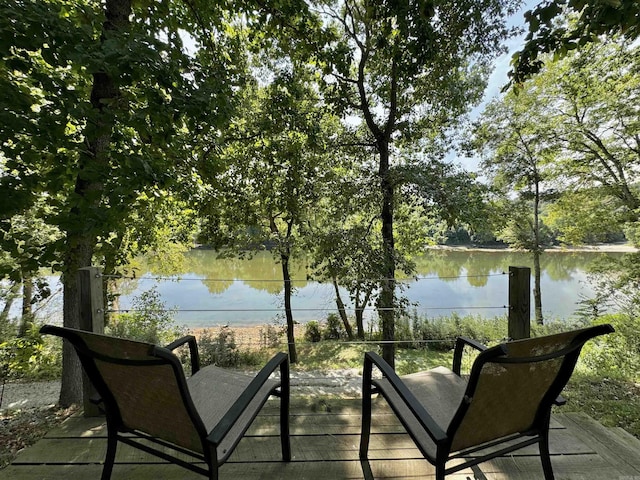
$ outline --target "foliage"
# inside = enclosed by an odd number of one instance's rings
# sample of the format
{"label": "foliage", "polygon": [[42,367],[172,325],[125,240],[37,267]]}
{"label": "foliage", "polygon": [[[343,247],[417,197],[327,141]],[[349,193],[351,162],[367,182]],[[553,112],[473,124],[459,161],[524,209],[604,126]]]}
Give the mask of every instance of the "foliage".
{"label": "foliage", "polygon": [[226,163],[224,171],[216,171],[206,166],[201,173],[205,178],[219,187],[219,195],[211,197],[208,212],[203,212],[207,238],[214,246],[235,251],[260,250],[269,244],[271,252],[281,265],[284,291],[284,305],[290,361],[296,363],[294,328],[295,321],[291,307],[292,285],[290,275],[290,260],[305,239],[307,223],[312,223],[317,203],[325,195],[332,164],[337,159],[328,154],[328,144],[339,124],[331,110],[324,107],[318,95],[314,76],[308,65],[296,62],[274,44],[253,58],[255,73],[270,76],[268,83],[256,78],[248,80],[242,91],[242,101],[223,149],[222,156]]}
{"label": "foliage", "polygon": [[545,221],[553,231],[557,233],[557,241],[567,245],[577,245],[603,243],[628,239],[636,245],[635,237],[629,231],[626,236],[622,230],[623,228],[616,201],[610,197],[603,198],[600,191],[591,189],[565,192],[557,199],[548,205]]}
{"label": "foliage", "polygon": [[0,343],[0,376],[3,380],[8,379],[27,379],[31,381],[58,378],[61,372],[61,343],[50,337],[45,337],[40,334],[38,325],[32,324],[24,336],[10,338]]}
{"label": "foliage", "polygon": [[280,325],[273,325],[269,324],[265,326],[260,328],[260,343],[263,348],[277,348],[281,346],[282,342],[282,337],[287,333],[286,331],[287,327]]}
{"label": "foliage", "polygon": [[305,324],[304,340],[307,342],[316,343],[322,341],[322,335],[320,325],[317,321],[310,321]]}
{"label": "foliage", "polygon": [[341,320],[337,314],[332,313],[327,316],[322,333],[322,338],[325,340],[338,340],[344,338],[345,334],[343,326]]}
{"label": "foliage", "polygon": [[157,344],[168,344],[183,334],[183,329],[174,324],[175,309],[167,309],[166,304],[161,299],[155,286],[133,298],[131,311],[114,315],[111,321],[106,327],[106,333],[117,337]]}
{"label": "foliage", "polygon": [[406,339],[416,341],[413,347],[432,349],[443,351],[451,349],[457,336],[466,336],[484,343],[495,343],[505,338],[507,330],[506,317],[497,317],[490,319],[468,315],[462,317],[454,313],[447,317],[438,317],[434,318],[420,317],[415,313],[407,318],[410,329],[410,337]]}
{"label": "foliage", "polygon": [[[540,101],[554,104],[556,108],[546,121],[553,134],[552,141],[561,152],[556,165],[558,178],[573,191],[585,190],[611,209],[609,215],[621,223],[638,221],[638,208],[640,204],[640,196],[636,185],[639,161],[637,151],[639,127],[636,110],[628,101],[640,97],[640,78],[638,74],[640,47],[617,38],[613,38],[590,46],[569,55],[561,61],[551,62],[534,81],[534,88],[538,88]],[[590,207],[576,202],[569,208],[584,209]],[[588,222],[582,229],[587,231],[591,228]]]}
{"label": "foliage", "polygon": [[513,97],[535,105],[554,105],[540,113],[534,108],[527,118],[540,131],[546,132],[544,149],[553,153],[550,173],[558,197],[550,212],[554,225],[561,229],[559,235],[575,244],[584,242],[594,237],[622,230],[633,231],[640,211],[640,195],[637,188],[639,158],[637,154],[639,128],[636,108],[628,101],[640,97],[640,84],[638,72],[640,47],[615,36],[567,54],[564,58],[547,62],[540,73],[523,85],[519,95],[508,94],[506,98]]}
{"label": "foliage", "polygon": [[523,48],[512,56],[513,69],[509,74],[511,81],[517,86],[542,69],[544,64],[545,54],[553,54],[554,58],[562,57],[578,49],[583,48],[591,42],[596,42],[604,36],[619,33],[634,41],[640,33],[640,3],[632,1],[565,0],[547,0],[541,2],[533,9],[525,13],[525,19],[529,26],[529,30]]}
{"label": "foliage", "polygon": [[594,324],[610,323],[616,331],[612,334],[607,335],[585,344],[582,360],[583,365],[593,374],[598,376],[629,380],[636,382],[640,381],[640,371],[637,367],[640,363],[640,340],[638,333],[640,326],[640,317],[621,314],[605,315],[597,319]]}
{"label": "foliage", "polygon": [[[478,101],[486,80],[487,62],[501,50],[500,44],[509,34],[503,23],[503,17],[514,5],[510,2],[497,1],[481,4],[474,1],[432,4],[404,2],[381,4],[355,0],[320,2],[320,16],[327,26],[302,45],[312,53],[322,73],[324,95],[344,116],[354,116],[353,144],[362,146],[376,161],[380,200],[378,228],[382,253],[376,261],[380,264],[378,305],[380,309],[382,336],[391,341],[394,335],[395,273],[400,255],[395,246],[394,209],[398,202],[401,154],[419,153],[424,163],[442,157],[448,131],[474,102]],[[382,355],[391,365],[394,361],[393,344],[385,344]],[[439,202],[429,203],[431,196],[423,201],[430,206]]]}
{"label": "foliage", "polygon": [[640,316],[640,291],[638,287],[640,283],[640,253],[634,252],[623,255],[620,259],[604,258],[594,264],[590,269],[589,280],[595,291],[594,297],[590,302],[591,310],[594,314],[590,317],[586,317],[590,320],[612,308],[632,318]]}
{"label": "foliage", "polygon": [[[219,128],[233,108],[233,89],[237,76],[235,42],[228,37],[218,4],[201,2],[202,11],[196,14],[180,2],[134,2],[130,0],[89,1],[55,0],[44,2],[9,0],[0,4],[0,88],[3,106],[0,125],[0,200],[0,222],[16,214],[23,214],[40,200],[52,207],[43,220],[63,234],[53,245],[55,256],[48,264],[64,272],[64,325],[78,327],[76,269],[91,265],[99,244],[107,273],[112,273],[134,253],[157,246],[153,234],[163,222],[157,218],[138,224],[146,204],[143,197],[164,196],[168,190],[200,193],[193,170],[194,143],[204,129]],[[65,405],[79,400],[79,363],[68,361],[60,401]],[[206,44],[211,51],[193,53],[184,45],[184,37]]]}
{"label": "foliage", "polygon": [[585,369],[578,368],[561,394],[567,399],[567,404],[561,407],[560,412],[581,412],[591,417],[606,427],[620,427],[640,439],[640,386],[637,382],[605,377]]}
{"label": "foliage", "polygon": [[239,365],[240,355],[235,339],[235,333],[227,327],[223,327],[215,337],[208,330],[198,337],[198,346],[200,357],[201,366],[210,365],[215,365],[221,367],[235,367]]}

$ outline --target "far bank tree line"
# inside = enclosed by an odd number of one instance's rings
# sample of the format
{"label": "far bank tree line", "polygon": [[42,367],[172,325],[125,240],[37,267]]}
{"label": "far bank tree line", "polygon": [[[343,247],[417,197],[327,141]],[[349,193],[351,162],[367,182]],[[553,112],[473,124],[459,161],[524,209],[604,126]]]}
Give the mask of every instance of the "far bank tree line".
{"label": "far bank tree line", "polygon": [[[39,267],[51,267],[64,273],[64,325],[78,326],[78,295],[74,274],[82,266],[101,264],[106,274],[126,273],[134,256],[152,252],[162,262],[170,262],[176,249],[191,244],[195,234],[230,253],[270,243],[282,267],[291,361],[295,361],[289,261],[299,250],[313,254],[315,276],[347,288],[356,307],[378,306],[383,339],[394,340],[394,312],[403,305],[395,284],[396,271],[412,272],[411,258],[441,232],[461,227],[479,238],[495,237],[540,255],[550,230],[571,243],[594,240],[624,228],[633,240],[638,153],[637,87],[637,48],[620,36],[592,44],[583,30],[581,48],[567,48],[554,60],[549,58],[538,74],[522,84],[519,74],[530,75],[535,69],[525,61],[512,77],[518,89],[493,102],[459,148],[483,158],[483,180],[445,160],[469,110],[481,100],[493,60],[503,51],[503,42],[513,34],[504,24],[519,2],[505,0],[446,2],[375,2],[351,0],[335,2],[207,2],[200,0],[133,2],[129,0],[20,2],[11,0],[0,5],[0,94],[5,107],[0,111],[2,268],[13,294],[24,284],[24,313],[47,291],[35,287]],[[66,406],[79,398],[79,366],[71,352],[65,351],[61,403]],[[393,365],[394,347],[388,343],[382,354]],[[363,336],[362,317],[356,318],[354,335]],[[560,18],[560,11],[540,14],[549,21]]]}

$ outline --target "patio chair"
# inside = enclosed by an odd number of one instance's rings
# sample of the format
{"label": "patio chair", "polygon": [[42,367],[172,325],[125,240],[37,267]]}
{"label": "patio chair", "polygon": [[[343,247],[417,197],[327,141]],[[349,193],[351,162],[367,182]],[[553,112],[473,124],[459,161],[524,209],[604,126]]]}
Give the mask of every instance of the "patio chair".
{"label": "patio chair", "polygon": [[[468,338],[457,338],[452,370],[440,367],[424,372],[399,377],[380,356],[372,352],[366,353],[364,358],[362,424],[360,458],[366,468],[371,426],[372,394],[382,394],[423,455],[436,468],[436,480],[444,480],[445,476],[532,444],[538,443],[545,480],[554,479],[549,452],[549,426],[552,405],[565,402],[559,395],[570,378],[583,345],[591,338],[614,331],[609,324],[542,337],[509,342],[488,348]],[[472,366],[467,380],[460,375],[463,349],[467,345],[480,351]],[[382,373],[382,378],[373,378],[373,365]],[[455,464],[447,468],[447,462],[456,460]]]}
{"label": "patio chair", "polygon": [[[117,445],[119,441],[213,479],[218,479],[218,469],[229,457],[259,411],[271,395],[280,397],[280,438],[283,461],[291,460],[288,422],[289,400],[289,369],[288,356],[284,353],[277,353],[257,375],[253,377],[211,366],[200,369],[198,352],[195,337],[188,335],[165,347],[67,328],[45,325],[40,332],[64,337],[73,345],[81,361],[83,368],[96,389],[100,398],[96,400],[105,411],[108,436],[107,452],[102,473],[102,480],[110,479],[114,463]],[[190,348],[192,375],[186,378],[179,360],[171,351],[186,343]],[[280,380],[269,378],[279,367]],[[183,460],[175,455],[189,455],[193,461]]]}

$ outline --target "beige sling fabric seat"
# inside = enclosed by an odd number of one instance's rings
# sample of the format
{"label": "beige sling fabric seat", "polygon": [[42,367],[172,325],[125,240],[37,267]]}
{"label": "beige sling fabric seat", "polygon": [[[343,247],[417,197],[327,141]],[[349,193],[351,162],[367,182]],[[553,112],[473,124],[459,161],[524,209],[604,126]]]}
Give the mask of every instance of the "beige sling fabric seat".
{"label": "beige sling fabric seat", "polygon": [[[125,443],[213,479],[218,479],[218,467],[226,461],[270,395],[280,397],[280,434],[283,461],[289,461],[291,457],[289,438],[289,369],[288,356],[284,353],[276,354],[259,373],[254,377],[211,366],[200,369],[196,338],[188,335],[164,348],[151,344],[112,337],[68,328],[45,325],[40,332],[64,337],[73,345],[89,378],[100,396],[99,401],[106,415],[109,442],[101,480],[108,480],[111,476],[118,441]],[[188,344],[191,356],[192,376],[186,378],[179,360],[171,351],[184,344]],[[205,468],[177,456],[189,455],[197,462],[205,462]],[[280,379],[270,378],[277,369],[280,373]],[[168,448],[176,453],[167,453]]]}
{"label": "beige sling fabric seat", "polygon": [[[586,341],[596,336],[613,332],[611,325],[601,325],[595,327],[542,337],[508,342],[488,349],[475,341],[461,337],[457,339],[452,370],[442,367],[410,375],[399,377],[380,356],[372,352],[365,353],[363,380],[363,405],[360,456],[363,461],[367,460],[371,425],[372,395],[381,394],[387,401],[427,460],[436,467],[436,480],[443,480],[446,475],[538,442],[545,480],[554,479],[549,453],[548,437],[551,406],[564,401],[559,396],[571,376],[582,347]],[[473,364],[468,380],[460,376],[461,357],[465,346],[470,346],[481,351]],[[372,378],[374,365],[383,374],[381,379]],[[447,462],[456,459],[455,465],[447,468]]]}

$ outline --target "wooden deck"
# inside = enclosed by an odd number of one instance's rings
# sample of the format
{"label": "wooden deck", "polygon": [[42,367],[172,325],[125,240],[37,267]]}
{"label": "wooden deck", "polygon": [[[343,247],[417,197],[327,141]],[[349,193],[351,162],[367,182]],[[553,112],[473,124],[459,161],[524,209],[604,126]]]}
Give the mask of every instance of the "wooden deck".
{"label": "wooden deck", "polygon": [[[374,425],[368,464],[362,464],[358,457],[360,422],[360,403],[358,399],[316,399],[293,399],[290,422],[293,460],[289,463],[279,462],[277,403],[269,403],[256,420],[228,462],[220,470],[220,479],[289,479],[293,480],[312,479],[428,479],[434,477],[434,470],[421,456],[382,399],[374,402]],[[605,428],[585,415],[575,414],[555,414],[550,439],[553,465],[557,480],[640,480],[640,441],[622,430]],[[89,419],[77,416],[71,418],[36,444],[20,453],[12,465],[0,471],[0,478],[8,480],[40,480],[49,479],[82,480],[99,478],[106,447],[105,429],[100,418]],[[543,477],[536,447],[529,447],[506,457],[496,459],[447,477],[451,479],[498,479],[537,480]],[[120,443],[112,480],[194,479],[203,477],[121,444]]]}

